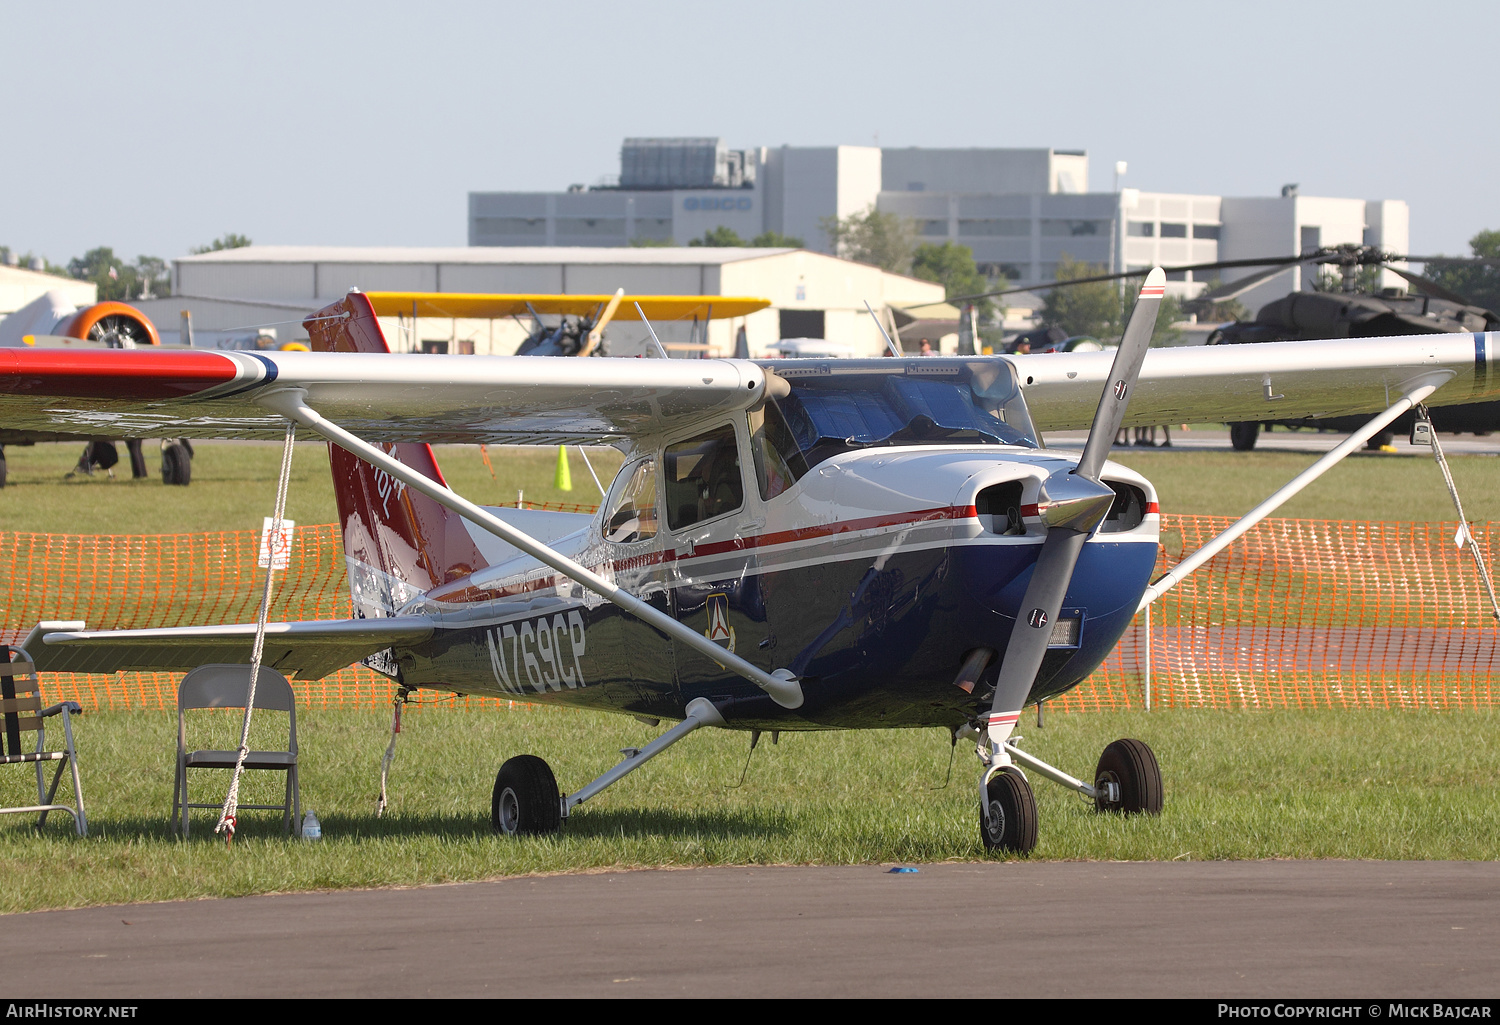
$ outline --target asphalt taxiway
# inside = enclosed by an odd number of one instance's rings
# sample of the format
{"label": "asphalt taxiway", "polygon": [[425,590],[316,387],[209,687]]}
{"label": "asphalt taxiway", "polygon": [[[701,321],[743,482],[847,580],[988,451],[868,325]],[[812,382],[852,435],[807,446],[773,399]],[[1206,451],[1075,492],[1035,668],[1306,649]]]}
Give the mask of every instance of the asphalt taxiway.
{"label": "asphalt taxiway", "polygon": [[1500,989],[1500,863],[1264,862],[1180,863],[947,863],[893,875],[888,867],[734,867],[543,876],[408,889],[299,894],[95,908],[0,917],[0,998],[301,997],[823,996],[828,997],[1486,997]]}

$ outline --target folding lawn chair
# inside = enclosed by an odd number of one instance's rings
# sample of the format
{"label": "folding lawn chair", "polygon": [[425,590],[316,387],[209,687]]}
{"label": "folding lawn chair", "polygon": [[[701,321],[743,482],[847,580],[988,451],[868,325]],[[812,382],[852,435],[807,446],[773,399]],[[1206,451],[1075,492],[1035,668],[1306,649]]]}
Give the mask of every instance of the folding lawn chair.
{"label": "folding lawn chair", "polygon": [[[72,815],[78,836],[86,836],[87,828],[76,753],[71,728],[70,715],[82,713],[81,705],[72,701],[61,702],[43,709],[37,673],[30,655],[22,647],[0,644],[0,765],[33,765],[36,774],[38,801],[37,805],[0,808],[0,813],[39,813],[37,828],[42,828],[50,811],[65,811]],[[62,750],[47,750],[44,719],[61,714],[65,742]],[[70,769],[75,797],[75,807],[52,803],[65,768]],[[48,762],[58,762],[50,788],[44,788],[44,765]],[[23,742],[23,735],[35,732],[35,745],[29,749]]]}
{"label": "folding lawn chair", "polygon": [[[182,680],[178,693],[178,746],[173,818],[179,821],[184,838],[189,834],[189,808],[220,808],[223,803],[191,803],[188,796],[187,772],[195,768],[235,768],[238,752],[234,750],[188,750],[186,739],[186,711],[210,708],[245,708],[250,676],[250,665],[210,664],[193,669]],[[288,745],[285,751],[249,751],[245,760],[245,768],[286,772],[285,801],[279,805],[238,804],[238,810],[283,810],[283,831],[290,832],[294,821],[300,835],[301,819],[294,693],[286,677],[273,669],[261,666],[255,691],[253,708],[289,712]]]}

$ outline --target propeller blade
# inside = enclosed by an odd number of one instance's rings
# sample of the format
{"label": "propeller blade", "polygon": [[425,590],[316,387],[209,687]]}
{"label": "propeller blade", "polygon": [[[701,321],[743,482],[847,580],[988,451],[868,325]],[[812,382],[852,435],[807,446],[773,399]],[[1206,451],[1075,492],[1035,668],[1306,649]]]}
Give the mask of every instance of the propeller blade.
{"label": "propeller blade", "polygon": [[604,328],[614,315],[623,298],[624,290],[622,286],[612,297],[598,320],[589,332],[585,343],[580,349],[577,356],[587,356],[591,354],[601,341]]}
{"label": "propeller blade", "polygon": [[1124,417],[1133,388],[1152,336],[1165,289],[1165,274],[1161,268],[1153,268],[1140,290],[1136,304],[1121,340],[1082,455],[1074,472],[1079,476],[1096,480]]}
{"label": "propeller blade", "polygon": [[1098,479],[1100,471],[1124,415],[1152,336],[1165,285],[1165,273],[1156,267],[1147,276],[1118,349],[1082,456],[1075,470],[1054,472],[1043,486],[1039,501],[1048,529],[1005,648],[990,712],[986,721],[990,743],[998,745],[1008,737],[1034,684],[1085,541],[1107,514],[1116,494]]}

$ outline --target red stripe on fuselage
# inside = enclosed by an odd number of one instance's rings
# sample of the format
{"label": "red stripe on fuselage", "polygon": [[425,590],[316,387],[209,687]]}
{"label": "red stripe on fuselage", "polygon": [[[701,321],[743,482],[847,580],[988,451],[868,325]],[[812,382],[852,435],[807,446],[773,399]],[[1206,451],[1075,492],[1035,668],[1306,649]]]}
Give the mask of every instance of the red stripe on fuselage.
{"label": "red stripe on fuselage", "polygon": [[[683,561],[757,548],[822,538],[844,533],[893,527],[924,522],[972,518],[977,516],[977,507],[970,505],[936,508],[912,512],[881,515],[734,539],[723,542],[696,546],[692,555],[678,555],[673,549],[662,550],[613,561],[610,566],[616,573],[663,563]],[[444,593],[436,588],[430,596],[436,600],[453,603],[486,601],[526,594],[554,586],[557,578],[553,576],[530,580],[500,588],[481,590],[469,585],[454,593]]]}
{"label": "red stripe on fuselage", "polygon": [[183,352],[140,350],[0,349],[0,391],[12,394],[82,398],[134,400],[155,400],[185,397],[234,380],[239,370],[235,361],[215,352]]}
{"label": "red stripe on fuselage", "polygon": [[758,535],[694,547],[692,557],[709,556],[730,552],[816,539],[844,533],[883,528],[930,521],[974,518],[977,514],[976,506],[970,505],[936,508],[914,512],[887,514]]}

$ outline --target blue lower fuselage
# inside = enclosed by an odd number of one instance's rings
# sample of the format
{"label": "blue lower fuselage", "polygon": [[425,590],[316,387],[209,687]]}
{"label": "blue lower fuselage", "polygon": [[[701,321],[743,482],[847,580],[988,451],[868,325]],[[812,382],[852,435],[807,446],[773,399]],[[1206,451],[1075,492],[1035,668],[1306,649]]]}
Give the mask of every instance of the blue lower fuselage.
{"label": "blue lower fuselage", "polygon": [[[759,688],[604,601],[549,597],[525,606],[510,602],[489,618],[481,605],[466,610],[460,623],[445,619],[431,640],[397,653],[405,683],[417,686],[679,719],[687,702],[700,696],[714,701],[732,727],[770,729],[957,727],[989,707],[994,679],[1041,546],[1037,539],[999,539],[905,547],[886,554],[787,565],[749,550],[728,564],[719,559],[708,577],[684,572],[685,562],[662,561],[631,590],[765,670],[789,668],[802,680],[805,705],[792,711],[778,706]],[[1156,544],[1101,536],[1085,545],[1058,618],[1079,620],[1076,638],[1049,650],[1028,700],[1037,701],[1080,684],[1107,657],[1131,621],[1156,561]],[[966,654],[982,646],[1001,652],[969,694],[954,683]]]}

